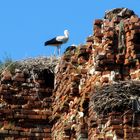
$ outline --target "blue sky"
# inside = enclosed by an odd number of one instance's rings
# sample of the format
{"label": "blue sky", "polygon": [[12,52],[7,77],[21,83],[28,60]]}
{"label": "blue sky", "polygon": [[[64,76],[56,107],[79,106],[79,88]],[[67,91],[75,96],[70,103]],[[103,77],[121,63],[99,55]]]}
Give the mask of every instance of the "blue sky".
{"label": "blue sky", "polygon": [[54,37],[58,35],[63,35],[64,29],[68,29],[70,33],[70,37],[68,42],[62,46],[62,53],[70,44],[84,44],[86,40],[86,37],[92,34],[93,25],[93,21],[98,18],[103,18],[105,11],[113,8],[120,7],[126,7],[133,10],[138,15],[140,15],[140,6],[139,8],[140,2],[137,0],[0,0],[0,60],[4,59],[6,55],[14,60],[18,60],[23,59],[30,57],[35,57],[43,55],[44,56],[50,56],[54,54],[54,48],[44,46],[45,41]]}

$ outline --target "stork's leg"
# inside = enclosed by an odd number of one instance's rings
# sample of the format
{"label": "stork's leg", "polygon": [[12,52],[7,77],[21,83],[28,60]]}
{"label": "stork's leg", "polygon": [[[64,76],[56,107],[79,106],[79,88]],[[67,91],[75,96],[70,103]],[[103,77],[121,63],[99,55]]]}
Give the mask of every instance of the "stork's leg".
{"label": "stork's leg", "polygon": [[54,56],[56,56],[56,49],[58,48],[55,48],[54,52]]}
{"label": "stork's leg", "polygon": [[60,46],[57,46],[58,52],[59,57],[60,55]]}

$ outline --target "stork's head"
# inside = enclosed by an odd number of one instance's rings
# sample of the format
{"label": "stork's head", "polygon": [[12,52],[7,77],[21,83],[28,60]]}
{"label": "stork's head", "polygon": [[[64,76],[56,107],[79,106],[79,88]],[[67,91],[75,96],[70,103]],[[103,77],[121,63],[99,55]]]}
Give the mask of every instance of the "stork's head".
{"label": "stork's head", "polygon": [[69,37],[69,33],[68,30],[64,30],[64,35],[67,37]]}

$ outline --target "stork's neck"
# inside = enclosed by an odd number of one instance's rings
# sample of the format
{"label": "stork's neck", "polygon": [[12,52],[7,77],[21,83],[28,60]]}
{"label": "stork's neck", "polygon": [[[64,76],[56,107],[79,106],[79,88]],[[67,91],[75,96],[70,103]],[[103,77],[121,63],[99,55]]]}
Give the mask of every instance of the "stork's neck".
{"label": "stork's neck", "polygon": [[68,38],[69,38],[69,35],[66,34],[65,36]]}
{"label": "stork's neck", "polygon": [[66,38],[69,38],[69,34],[68,31],[65,31],[64,34]]}

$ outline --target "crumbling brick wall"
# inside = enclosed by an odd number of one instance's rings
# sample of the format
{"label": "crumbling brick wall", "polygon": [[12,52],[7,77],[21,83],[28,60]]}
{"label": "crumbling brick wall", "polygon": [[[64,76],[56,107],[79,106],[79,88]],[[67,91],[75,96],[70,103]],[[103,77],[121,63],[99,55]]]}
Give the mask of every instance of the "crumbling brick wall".
{"label": "crumbling brick wall", "polygon": [[[53,95],[53,116],[52,120],[54,124],[52,131],[52,139],[63,140],[97,140],[130,139],[139,139],[139,120],[138,122],[139,114],[130,106],[135,104],[130,101],[135,102],[139,97],[139,50],[140,44],[139,40],[140,24],[140,20],[137,15],[134,14],[134,12],[125,8],[118,8],[111,11],[107,12],[104,19],[98,19],[94,21],[93,35],[87,38],[87,43],[84,45],[80,45],[75,48],[73,46],[66,51],[60,62],[58,66],[58,70],[56,74],[56,86]],[[119,95],[121,90],[124,95],[125,91],[121,86],[119,86],[122,81],[126,82],[123,86],[133,87],[134,82],[136,85],[137,89],[135,94],[127,94],[127,100],[130,104],[122,101],[118,100],[122,95]],[[106,85],[109,89],[110,86],[115,84],[118,86],[120,90],[116,91],[112,89],[112,93],[108,92],[106,96],[102,94],[97,100],[99,100],[98,105],[95,98],[99,92],[97,89],[103,90]],[[103,109],[100,113],[95,107],[99,107],[102,106]],[[106,102],[102,101],[99,101],[104,98]],[[118,94],[117,98],[113,96]],[[116,102],[120,103],[118,107]],[[113,104],[115,108],[112,109]],[[127,105],[124,107],[124,103]],[[122,106],[123,110],[118,108],[121,108]],[[131,86],[131,82],[133,83]],[[115,102],[115,106],[113,103]],[[130,82],[129,84],[128,79]]]}
{"label": "crumbling brick wall", "polygon": [[9,68],[11,64],[5,68],[4,69],[1,73],[0,88],[0,139],[3,140],[9,139],[12,140],[51,140],[51,131],[52,125],[49,118],[52,114],[52,110],[51,103],[52,105],[52,100],[51,98],[54,86],[54,75],[53,70],[52,72],[50,68],[54,66],[49,66],[50,60],[52,61],[51,59],[43,58],[36,58],[34,59],[28,59],[16,64],[17,65],[12,72],[12,74]]}

